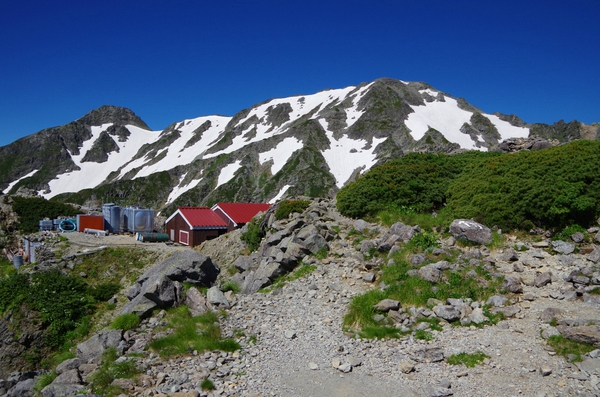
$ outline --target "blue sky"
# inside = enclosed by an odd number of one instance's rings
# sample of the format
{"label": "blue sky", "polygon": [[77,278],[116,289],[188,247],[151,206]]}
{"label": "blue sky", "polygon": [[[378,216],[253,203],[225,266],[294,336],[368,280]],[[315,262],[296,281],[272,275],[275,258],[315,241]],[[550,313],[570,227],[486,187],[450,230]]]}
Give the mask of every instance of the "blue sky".
{"label": "blue sky", "polygon": [[382,77],[425,82],[453,96],[462,98],[485,111],[515,114],[527,122],[581,121],[587,123],[600,122],[600,2],[596,0],[580,1],[402,1],[398,0],[342,1],[285,1],[259,0],[233,1],[175,0],[170,2],[149,0],[55,1],[0,0],[0,147],[42,129],[68,123],[105,104],[129,107],[155,131],[183,119],[216,114],[231,116],[241,110],[268,99],[355,85]]}

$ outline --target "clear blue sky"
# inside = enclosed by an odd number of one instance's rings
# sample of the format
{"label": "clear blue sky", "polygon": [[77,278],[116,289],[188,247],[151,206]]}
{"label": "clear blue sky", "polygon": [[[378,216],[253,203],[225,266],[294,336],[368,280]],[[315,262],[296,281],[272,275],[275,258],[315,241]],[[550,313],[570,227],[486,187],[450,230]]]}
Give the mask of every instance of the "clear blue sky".
{"label": "clear blue sky", "polygon": [[131,108],[155,131],[183,119],[215,114],[228,115],[268,99],[354,85],[382,77],[425,82],[456,97],[461,97],[487,112],[515,114],[528,122],[582,121],[586,123],[600,122],[600,1],[434,1],[366,0],[362,1],[204,0],[155,1],[151,0],[56,1],[0,0],[0,146],[43,129],[67,123],[106,103]]}

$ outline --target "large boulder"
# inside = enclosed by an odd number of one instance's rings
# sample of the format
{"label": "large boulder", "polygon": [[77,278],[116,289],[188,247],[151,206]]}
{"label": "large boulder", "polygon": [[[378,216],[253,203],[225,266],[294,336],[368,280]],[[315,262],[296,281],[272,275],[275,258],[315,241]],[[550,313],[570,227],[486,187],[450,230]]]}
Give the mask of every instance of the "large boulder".
{"label": "large boulder", "polygon": [[408,242],[416,233],[422,232],[419,226],[412,226],[406,225],[401,222],[397,222],[391,226],[391,230],[393,234],[397,235],[399,240],[404,242]]}
{"label": "large boulder", "polygon": [[83,363],[99,363],[105,350],[110,347],[117,347],[122,338],[122,330],[112,330],[106,329],[95,334],[87,340],[77,345],[77,358]]}
{"label": "large boulder", "polygon": [[487,227],[475,221],[466,219],[455,219],[450,226],[450,233],[456,238],[463,238],[469,241],[480,244],[486,244],[492,242],[492,231]]}
{"label": "large boulder", "polygon": [[571,327],[562,325],[557,327],[558,331],[561,333],[564,338],[579,342],[587,343],[596,347],[600,347],[600,325],[591,325],[575,326]]}
{"label": "large boulder", "polygon": [[220,271],[219,267],[208,257],[193,250],[187,250],[176,253],[153,267],[144,273],[131,288],[127,295],[130,300],[123,309],[122,314],[133,313],[138,315],[142,318],[148,317],[155,308],[168,308],[181,302],[182,283],[184,282],[199,286],[210,287],[216,279]]}

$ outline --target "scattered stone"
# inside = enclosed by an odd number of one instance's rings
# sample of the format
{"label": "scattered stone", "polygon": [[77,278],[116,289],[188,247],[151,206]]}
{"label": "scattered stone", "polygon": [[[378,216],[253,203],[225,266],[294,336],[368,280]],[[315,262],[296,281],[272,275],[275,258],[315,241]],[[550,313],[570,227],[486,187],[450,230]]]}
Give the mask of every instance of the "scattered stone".
{"label": "scattered stone", "polygon": [[389,299],[385,299],[373,306],[374,310],[385,312],[387,312],[391,310],[398,310],[401,306],[400,307],[400,302],[395,300]]}
{"label": "scattered stone", "polygon": [[551,245],[554,251],[564,254],[569,254],[573,253],[575,249],[575,245],[564,241],[559,240],[557,241],[552,241]]}

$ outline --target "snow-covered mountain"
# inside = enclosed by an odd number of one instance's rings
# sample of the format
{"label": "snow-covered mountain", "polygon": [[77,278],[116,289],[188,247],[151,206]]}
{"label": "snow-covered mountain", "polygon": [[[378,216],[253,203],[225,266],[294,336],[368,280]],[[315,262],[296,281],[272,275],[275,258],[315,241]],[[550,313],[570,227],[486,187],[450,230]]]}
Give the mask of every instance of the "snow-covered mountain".
{"label": "snow-covered mountain", "polygon": [[502,141],[511,138],[526,138],[532,135],[561,140],[600,137],[600,127],[573,123],[528,125],[515,116],[485,113],[467,103],[423,83],[411,83],[389,79],[380,79],[369,83],[305,95],[269,100],[241,111],[232,117],[206,116],[177,122],[162,131],[153,131],[129,109],[104,106],[69,124],[44,130],[0,148],[0,187],[7,194],[21,187],[33,188],[42,196],[76,202],[138,204],[160,208],[182,205],[210,204],[217,201],[275,201],[287,195],[325,196],[334,192],[373,166],[412,151],[453,152],[461,150],[496,150]]}

